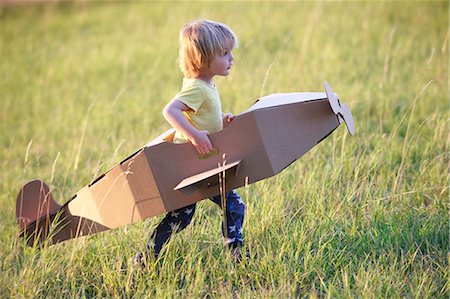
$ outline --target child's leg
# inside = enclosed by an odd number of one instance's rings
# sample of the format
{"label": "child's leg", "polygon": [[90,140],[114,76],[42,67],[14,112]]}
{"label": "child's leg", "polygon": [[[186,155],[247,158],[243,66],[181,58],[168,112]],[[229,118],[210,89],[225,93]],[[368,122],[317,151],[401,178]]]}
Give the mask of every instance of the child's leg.
{"label": "child's leg", "polygon": [[147,243],[147,250],[155,252],[154,253],[156,257],[159,254],[162,248],[168,241],[174,230],[177,233],[181,231],[188,226],[191,221],[195,211],[196,204],[192,204],[192,205],[167,213],[165,218],[160,222],[158,226],[155,230],[151,235]]}
{"label": "child's leg", "polygon": [[[245,205],[241,198],[234,189],[227,193],[226,211],[227,223],[227,239],[224,239],[224,244],[230,247],[235,248],[239,246],[243,245],[242,228],[243,223],[244,219],[245,209]],[[209,199],[220,206],[221,206],[221,196],[219,195]],[[222,225],[222,234],[225,236]]]}

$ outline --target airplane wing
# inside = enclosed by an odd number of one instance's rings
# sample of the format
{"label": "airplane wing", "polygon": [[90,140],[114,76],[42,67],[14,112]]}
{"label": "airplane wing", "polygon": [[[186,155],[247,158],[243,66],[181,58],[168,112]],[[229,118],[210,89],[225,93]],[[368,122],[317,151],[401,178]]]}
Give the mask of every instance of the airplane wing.
{"label": "airplane wing", "polygon": [[198,189],[210,188],[217,185],[219,181],[218,179],[218,175],[222,174],[225,181],[227,177],[233,177],[237,176],[238,170],[241,160],[235,162],[216,167],[210,170],[194,175],[183,180],[173,189],[178,190],[189,196],[195,193]]}

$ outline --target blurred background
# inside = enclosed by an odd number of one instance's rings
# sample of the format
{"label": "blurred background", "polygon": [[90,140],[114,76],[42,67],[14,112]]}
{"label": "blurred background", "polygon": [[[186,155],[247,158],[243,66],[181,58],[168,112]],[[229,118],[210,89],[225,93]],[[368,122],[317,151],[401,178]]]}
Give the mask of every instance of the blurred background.
{"label": "blurred background", "polygon": [[[2,169],[0,176],[0,224],[1,294],[13,297],[76,296],[181,296],[228,296],[233,289],[236,296],[344,296],[407,297],[448,295],[448,72],[449,22],[447,1],[404,2],[164,2],[87,2],[1,1],[0,6],[0,161]],[[207,204],[201,206],[197,216],[198,220],[184,235],[176,239],[164,265],[165,275],[150,271],[136,294],[125,285],[132,272],[122,268],[129,263],[128,258],[145,243],[148,232],[158,222],[158,218],[111,232],[47,248],[42,251],[24,248],[17,236],[14,207],[15,198],[23,183],[34,178],[41,178],[53,188],[56,200],[63,204],[84,185],[169,128],[161,113],[162,108],[180,89],[183,76],[177,65],[178,33],[183,24],[201,17],[229,24],[239,38],[239,48],[233,51],[235,59],[230,76],[216,79],[224,111],[238,114],[249,107],[261,96],[278,92],[324,91],[323,81],[327,80],[352,111],[357,132],[352,139],[343,127],[280,175],[242,190],[247,202],[246,235],[250,256],[259,256],[240,268],[229,271],[238,277],[224,275],[219,233],[220,211]],[[209,270],[205,272],[196,261],[199,255]],[[31,269],[42,268],[42,274],[30,274]],[[194,240],[191,247],[185,245],[186,239]],[[263,270],[271,273],[261,278]]]}

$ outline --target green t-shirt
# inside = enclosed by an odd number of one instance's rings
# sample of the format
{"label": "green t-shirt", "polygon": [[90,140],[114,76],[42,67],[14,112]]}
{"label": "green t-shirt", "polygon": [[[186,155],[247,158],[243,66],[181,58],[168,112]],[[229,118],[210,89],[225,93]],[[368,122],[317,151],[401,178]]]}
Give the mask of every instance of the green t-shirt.
{"label": "green t-shirt", "polygon": [[[184,112],[184,114],[190,123],[199,130],[205,130],[212,134],[223,129],[222,110],[220,97],[215,86],[211,85],[200,79],[190,78],[184,78],[182,89],[173,99],[182,102],[192,110]],[[181,133],[177,131],[172,142],[179,143],[187,142],[187,138]]]}

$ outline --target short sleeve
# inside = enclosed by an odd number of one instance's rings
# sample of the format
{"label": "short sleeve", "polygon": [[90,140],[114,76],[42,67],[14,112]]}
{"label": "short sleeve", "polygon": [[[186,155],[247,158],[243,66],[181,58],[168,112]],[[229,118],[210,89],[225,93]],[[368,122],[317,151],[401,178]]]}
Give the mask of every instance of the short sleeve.
{"label": "short sleeve", "polygon": [[202,89],[198,86],[194,85],[190,85],[183,88],[173,99],[181,102],[188,106],[191,109],[196,113],[204,101],[205,98]]}

